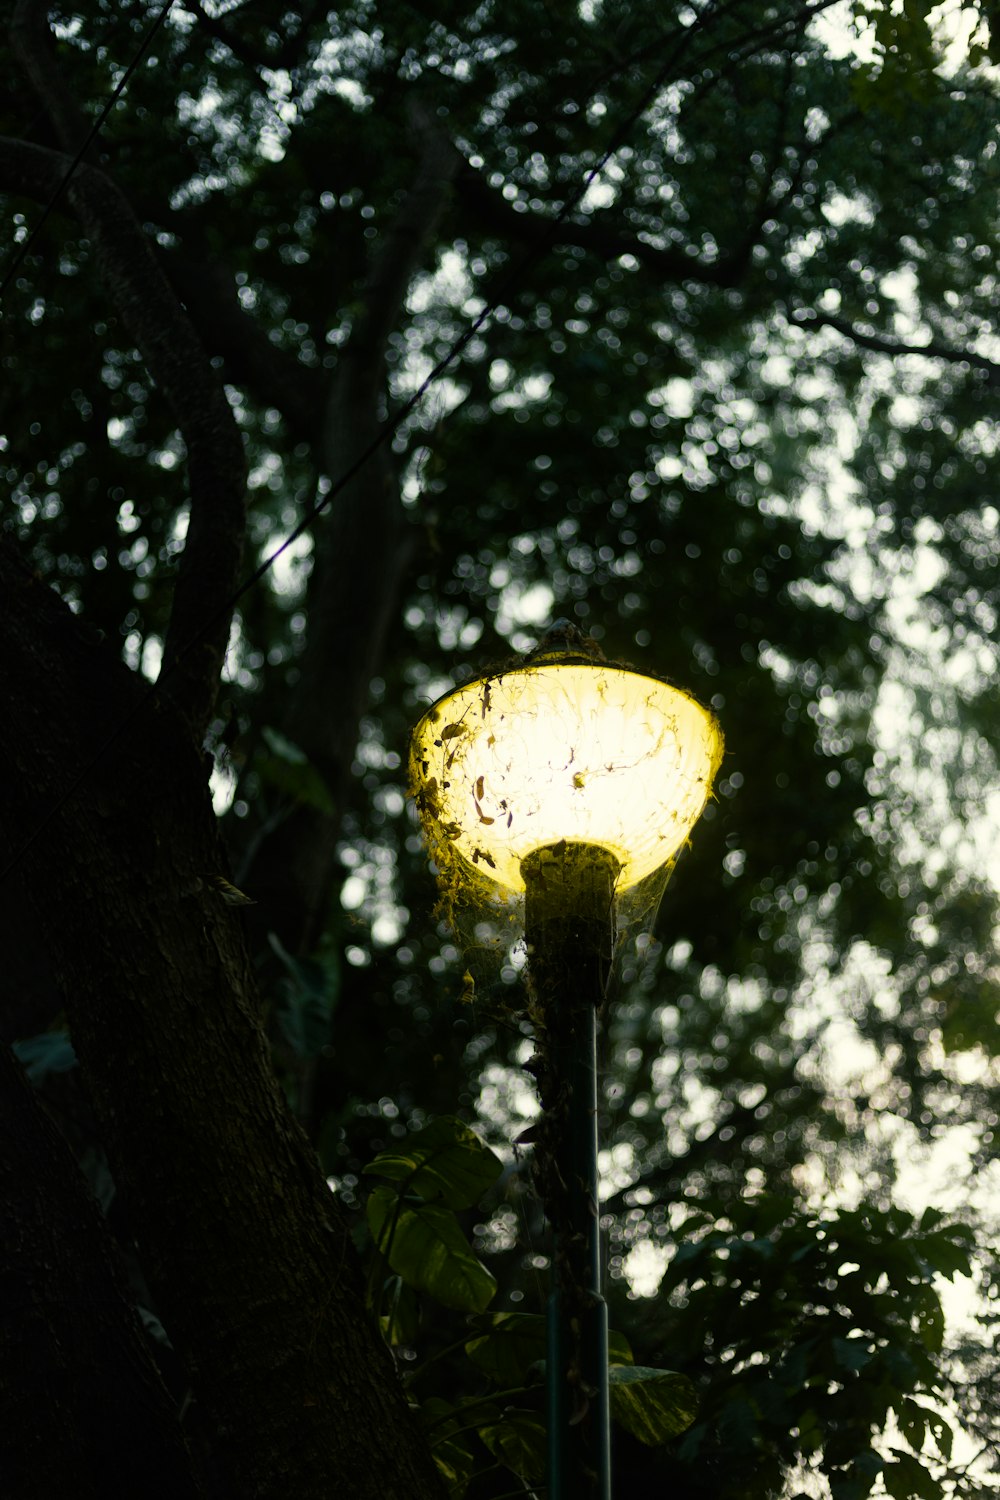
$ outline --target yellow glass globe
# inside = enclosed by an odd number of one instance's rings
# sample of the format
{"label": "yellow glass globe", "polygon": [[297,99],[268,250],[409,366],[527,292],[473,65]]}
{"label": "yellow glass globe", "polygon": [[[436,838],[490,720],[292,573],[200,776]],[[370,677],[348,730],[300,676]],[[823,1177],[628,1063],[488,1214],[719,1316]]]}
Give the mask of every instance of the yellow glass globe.
{"label": "yellow glass globe", "polygon": [[509,891],[524,891],[521,861],[532,852],[565,840],[598,846],[613,854],[622,867],[615,886],[621,894],[667,863],[681,847],[705,806],[724,746],[716,719],[686,692],[636,672],[608,664],[575,660],[524,665],[468,684],[438,700],[414,729],[410,757],[411,786],[433,849],[447,841],[452,856]]}

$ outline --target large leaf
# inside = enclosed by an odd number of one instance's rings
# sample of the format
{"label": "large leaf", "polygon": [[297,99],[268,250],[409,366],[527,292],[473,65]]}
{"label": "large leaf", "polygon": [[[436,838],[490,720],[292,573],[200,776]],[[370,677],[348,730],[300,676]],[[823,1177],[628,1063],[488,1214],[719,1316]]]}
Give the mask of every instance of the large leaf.
{"label": "large leaf", "polygon": [[915,1320],[918,1333],[926,1349],[931,1353],[939,1353],[943,1344],[945,1325],[944,1311],[940,1299],[932,1286],[926,1286],[919,1289],[914,1300],[915,1304]]}
{"label": "large leaf", "polygon": [[274,932],[268,934],[270,946],[287,971],[278,1018],[283,1035],[297,1057],[307,1059],[316,1058],[329,1043],[331,1020],[339,994],[340,981],[339,962],[333,954],[322,958],[298,957],[288,953]]}
{"label": "large leaf", "polygon": [[972,1274],[971,1259],[975,1249],[975,1235],[970,1226],[962,1224],[949,1224],[924,1235],[918,1241],[920,1253],[929,1263],[935,1272],[949,1279],[957,1274],[968,1276]]}
{"label": "large leaf", "polygon": [[541,1419],[532,1412],[512,1410],[504,1413],[500,1419],[482,1426],[478,1430],[483,1443],[496,1458],[520,1477],[528,1481],[539,1481],[544,1478],[546,1463],[546,1428]]}
{"label": "large leaf", "polygon": [[77,1058],[68,1033],[61,1031],[49,1031],[14,1043],[12,1049],[22,1065],[30,1081],[35,1084],[40,1084],[52,1073],[68,1072],[77,1065]]}
{"label": "large leaf", "polygon": [[432,1296],[445,1305],[462,1312],[477,1313],[484,1311],[496,1292],[496,1282],[492,1275],[474,1255],[453,1213],[448,1209],[424,1203],[408,1203],[401,1201],[393,1188],[375,1187],[369,1198],[367,1208],[368,1223],[377,1247],[387,1258],[392,1269],[409,1285]]}
{"label": "large leaf", "polygon": [[941,1488],[930,1472],[916,1457],[901,1449],[893,1447],[885,1461],[882,1476],[887,1494],[895,1500],[940,1500]]}
{"label": "large leaf", "polygon": [[381,1307],[380,1326],[384,1337],[391,1347],[414,1344],[419,1328],[419,1305],[414,1288],[403,1281],[400,1276],[391,1277],[384,1291]]}
{"label": "large leaf", "polygon": [[[483,1330],[465,1344],[465,1350],[470,1360],[501,1387],[506,1388],[524,1384],[530,1377],[532,1366],[541,1366],[546,1356],[546,1321],[545,1316],[512,1312],[499,1312],[474,1319],[474,1328]],[[632,1352],[624,1336],[612,1330],[609,1334],[610,1359],[615,1364],[632,1364]]]}
{"label": "large leaf", "polygon": [[103,1147],[97,1144],[92,1144],[84,1148],[79,1157],[79,1163],[91,1192],[103,1211],[107,1215],[116,1196],[116,1185]]}
{"label": "large leaf", "polygon": [[442,1435],[432,1446],[432,1456],[446,1487],[450,1500],[460,1500],[466,1489],[474,1468],[475,1462],[472,1452],[460,1441]]}
{"label": "large leaf", "polygon": [[502,1164],[494,1152],[484,1145],[470,1128],[454,1117],[446,1116],[438,1119],[379,1155],[363,1169],[365,1173],[405,1184],[407,1189],[430,1201],[440,1201],[452,1209],[463,1209],[476,1204],[502,1171]]}
{"label": "large leaf", "polygon": [[868,1346],[868,1341],[862,1338],[847,1339],[835,1336],[831,1341],[831,1351],[838,1366],[853,1373],[857,1373],[870,1363],[873,1357],[873,1352]]}
{"label": "large leaf", "polygon": [[832,1500],[868,1500],[873,1486],[884,1467],[884,1459],[872,1451],[857,1453],[846,1470],[829,1474],[830,1489]]}
{"label": "large leaf", "polygon": [[649,1446],[658,1446],[687,1429],[693,1423],[697,1410],[697,1396],[692,1382],[683,1374],[646,1367],[614,1365],[609,1371],[611,1412],[614,1418],[634,1436]]}
{"label": "large leaf", "polygon": [[272,754],[256,761],[255,768],[262,779],[295,799],[331,815],[335,810],[330,791],[321,774],[299,747],[269,726],[262,726],[261,734]]}
{"label": "large leaf", "polygon": [[421,1405],[419,1414],[435,1462],[445,1484],[451,1500],[459,1500],[464,1493],[474,1468],[475,1460],[464,1435],[458,1431],[465,1428],[465,1419],[460,1409],[439,1398],[430,1398]]}

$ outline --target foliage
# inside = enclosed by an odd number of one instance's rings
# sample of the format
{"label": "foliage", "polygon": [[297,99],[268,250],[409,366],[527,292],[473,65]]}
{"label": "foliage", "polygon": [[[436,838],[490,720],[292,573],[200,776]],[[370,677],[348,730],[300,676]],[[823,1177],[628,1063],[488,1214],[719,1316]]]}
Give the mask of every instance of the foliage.
{"label": "foliage", "polygon": [[[442,1117],[405,1140],[405,1149],[381,1153],[364,1170],[397,1184],[395,1189],[377,1185],[368,1196],[367,1217],[373,1244],[370,1279],[378,1301],[389,1306],[379,1321],[390,1345],[419,1344],[420,1306],[405,1303],[405,1288],[428,1295],[447,1308],[468,1314],[471,1336],[459,1341],[476,1371],[492,1388],[448,1404],[438,1396],[424,1397],[418,1408],[450,1494],[458,1499],[474,1481],[478,1451],[472,1433],[495,1460],[527,1483],[543,1479],[545,1466],[545,1424],[538,1408],[545,1368],[546,1318],[540,1314],[484,1312],[496,1293],[496,1283],[476,1257],[464,1236],[456,1211],[475,1207],[502,1169],[498,1158],[458,1118]],[[679,1373],[635,1366],[627,1340],[613,1331],[609,1336],[612,1417],[645,1444],[658,1447],[685,1430],[694,1419],[696,1399],[691,1381]],[[379,1284],[379,1273],[387,1262],[397,1276]]]}
{"label": "foliage", "polygon": [[974,1238],[967,1226],[945,1222],[939,1212],[927,1209],[919,1220],[901,1210],[868,1207],[820,1216],[802,1214],[791,1201],[739,1205],[731,1226],[720,1232],[716,1215],[694,1210],[677,1233],[678,1247],[664,1278],[660,1336],[670,1348],[690,1350],[707,1384],[701,1395],[700,1420],[683,1439],[684,1456],[702,1461],[715,1477],[715,1493],[742,1493],[724,1473],[734,1463],[751,1466],[777,1489],[780,1473],[796,1460],[827,1476],[832,1496],[864,1493],[876,1476],[913,1472],[871,1444],[871,1434],[886,1431],[893,1423],[934,1475],[921,1468],[921,1484],[940,1487],[949,1477],[953,1431],[942,1413],[943,1387],[938,1363],[945,1327],[936,1280],[969,1273]]}

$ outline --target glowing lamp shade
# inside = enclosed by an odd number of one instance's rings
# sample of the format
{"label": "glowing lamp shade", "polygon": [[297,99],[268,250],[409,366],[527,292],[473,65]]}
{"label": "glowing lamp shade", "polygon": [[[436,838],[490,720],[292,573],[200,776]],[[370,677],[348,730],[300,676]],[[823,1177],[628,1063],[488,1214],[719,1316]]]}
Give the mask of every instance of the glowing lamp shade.
{"label": "glowing lamp shade", "polygon": [[722,734],[714,717],[685,692],[639,673],[602,663],[575,661],[528,665],[470,683],[439,700],[416,726],[411,743],[410,782],[431,846],[511,892],[524,891],[521,861],[531,852],[564,840],[598,846],[613,854],[621,866],[616,889],[623,893],[668,862],[682,846],[705,806],[722,753]]}

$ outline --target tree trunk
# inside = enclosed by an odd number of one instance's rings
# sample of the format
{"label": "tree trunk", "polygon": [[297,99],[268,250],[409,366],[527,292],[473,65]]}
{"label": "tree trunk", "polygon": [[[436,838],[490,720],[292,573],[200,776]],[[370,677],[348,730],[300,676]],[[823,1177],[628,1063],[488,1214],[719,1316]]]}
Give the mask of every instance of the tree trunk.
{"label": "tree trunk", "polygon": [[314,566],[308,586],[308,634],[297,687],[282,727],[323,775],[335,809],[332,817],[306,805],[296,807],[258,842],[246,874],[271,929],[291,952],[307,953],[316,946],[327,922],[332,886],[338,872],[335,844],[349,789],[353,761],[372,680],[380,665],[414,543],[412,528],[401,503],[398,474],[385,432],[387,403],[386,352],[388,340],[401,315],[412,279],[419,269],[450,196],[458,158],[430,127],[421,110],[413,107],[409,125],[422,144],[422,155],[409,190],[381,238],[348,344],[341,353],[328,396],[322,438],[323,465],[337,489],[328,512],[315,528]]}
{"label": "tree trunk", "polygon": [[5,1223],[0,1245],[0,1491],[11,1500],[99,1500],[115,1491],[156,1500],[194,1500],[198,1493],[173,1405],[150,1356],[136,1312],[126,1299],[124,1275],[108,1232],[64,1140],[37,1099],[8,1048],[0,1044],[0,1198],[4,1203]]}
{"label": "tree trunk", "polygon": [[12,878],[29,883],[46,920],[49,947],[105,1145],[135,1231],[141,1259],[163,1320],[186,1367],[236,1496],[327,1500],[333,1491],[378,1500],[440,1495],[434,1464],[417,1435],[389,1355],[366,1311],[348,1233],[305,1138],[285,1107],[270,1066],[238,911],[227,904],[214,882],[227,873],[202,761],[180,714],[136,680],[6,546],[0,548],[0,651],[10,712],[0,716],[0,814],[18,856]]}

